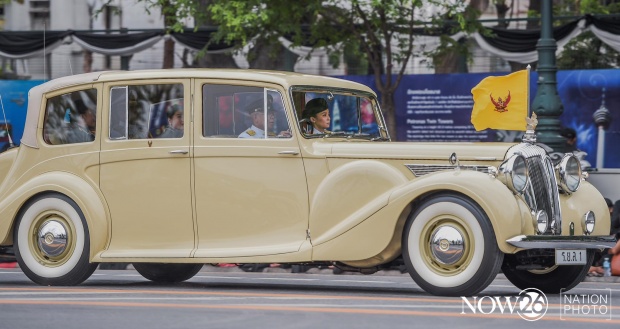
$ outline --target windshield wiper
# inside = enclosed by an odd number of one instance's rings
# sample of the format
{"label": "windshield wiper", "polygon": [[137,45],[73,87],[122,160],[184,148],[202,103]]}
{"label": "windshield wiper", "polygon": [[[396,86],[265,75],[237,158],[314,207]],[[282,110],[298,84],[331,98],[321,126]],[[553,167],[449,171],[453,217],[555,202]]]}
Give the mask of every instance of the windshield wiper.
{"label": "windshield wiper", "polygon": [[370,141],[390,141],[390,139],[382,136],[376,136],[378,137],[371,138]]}

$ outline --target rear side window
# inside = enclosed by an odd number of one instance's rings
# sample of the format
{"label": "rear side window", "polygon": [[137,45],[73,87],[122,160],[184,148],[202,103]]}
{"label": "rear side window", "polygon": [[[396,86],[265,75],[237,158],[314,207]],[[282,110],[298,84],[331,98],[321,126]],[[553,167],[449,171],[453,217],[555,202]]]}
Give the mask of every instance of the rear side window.
{"label": "rear side window", "polygon": [[137,85],[113,87],[110,91],[110,124],[108,137],[112,140],[163,138],[181,138],[184,134],[184,127],[183,114],[184,110],[183,84],[150,84],[148,85]]}
{"label": "rear side window", "polygon": [[213,138],[269,139],[274,138],[291,138],[291,135],[287,118],[284,108],[282,95],[276,90],[258,87],[216,84],[204,84],[203,89],[203,136]]}
{"label": "rear side window", "polygon": [[52,145],[56,145],[93,142],[95,138],[95,134],[97,113],[97,89],[86,89],[84,90],[76,91],[49,98],[46,103],[45,118],[43,130],[43,138],[46,143]]}

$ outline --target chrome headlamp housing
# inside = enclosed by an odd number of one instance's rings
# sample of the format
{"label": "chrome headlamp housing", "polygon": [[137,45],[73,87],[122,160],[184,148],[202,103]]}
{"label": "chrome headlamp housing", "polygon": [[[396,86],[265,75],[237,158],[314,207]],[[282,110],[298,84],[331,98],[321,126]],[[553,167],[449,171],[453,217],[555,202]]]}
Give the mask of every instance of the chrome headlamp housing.
{"label": "chrome headlamp housing", "polygon": [[580,185],[582,177],[582,171],[579,159],[572,154],[568,153],[563,157],[560,163],[556,168],[557,173],[559,178],[559,184],[561,188],[564,192],[571,193],[576,192]]}
{"label": "chrome headlamp housing", "polygon": [[534,225],[538,234],[545,234],[547,231],[549,227],[549,219],[547,214],[544,210],[540,210],[535,213],[533,217]]}
{"label": "chrome headlamp housing", "polygon": [[524,192],[528,184],[529,176],[525,157],[519,154],[515,154],[502,163],[498,169],[498,176],[514,193],[521,194]]}
{"label": "chrome headlamp housing", "polygon": [[590,234],[594,231],[596,220],[594,212],[590,211],[588,211],[583,215],[582,220],[582,227],[585,235],[589,235]]}

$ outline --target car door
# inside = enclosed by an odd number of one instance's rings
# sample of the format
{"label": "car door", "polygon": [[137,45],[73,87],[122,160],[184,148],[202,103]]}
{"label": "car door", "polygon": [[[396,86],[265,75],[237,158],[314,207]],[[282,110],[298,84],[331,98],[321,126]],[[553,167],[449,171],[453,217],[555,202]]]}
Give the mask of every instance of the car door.
{"label": "car door", "polygon": [[173,129],[171,117],[183,118],[185,123],[190,122],[190,111],[182,111],[190,108],[190,79],[180,80],[153,80],[137,83],[107,83],[104,88],[109,91],[106,105],[109,111],[103,122],[108,132],[102,136],[101,155],[101,188],[108,205],[111,218],[111,244],[102,257],[189,257],[195,244],[193,218],[190,161],[190,143],[191,137],[189,125],[185,124],[173,138],[166,132]]}
{"label": "car door", "polygon": [[[194,134],[195,193],[198,237],[198,249],[194,257],[233,257],[267,255],[297,252],[307,240],[308,216],[308,196],[304,169],[297,139],[290,132],[290,118],[286,115],[283,91],[273,86],[237,82],[225,83],[216,81],[203,80],[196,83],[195,100],[196,128]],[[263,121],[263,130],[258,122],[261,117]]]}

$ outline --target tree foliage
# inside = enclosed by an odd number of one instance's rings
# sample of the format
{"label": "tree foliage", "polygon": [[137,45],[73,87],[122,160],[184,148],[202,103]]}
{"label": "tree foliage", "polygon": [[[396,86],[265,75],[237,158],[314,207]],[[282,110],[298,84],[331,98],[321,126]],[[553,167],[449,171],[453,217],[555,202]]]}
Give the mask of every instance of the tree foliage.
{"label": "tree foliage", "polygon": [[[579,69],[593,69],[616,68],[620,67],[620,53],[619,53],[596,37],[592,32],[586,31],[568,42],[565,46],[563,51],[557,60],[558,69],[568,70]],[[554,15],[561,16],[559,15],[610,14],[616,14],[620,13],[620,3],[614,3],[604,4],[597,0],[580,0],[565,6],[559,6],[555,8]]]}
{"label": "tree foliage", "polygon": [[470,30],[478,26],[466,19],[468,8],[460,1],[418,0],[352,0],[348,1],[332,0],[248,0],[244,1],[214,0],[208,9],[211,16],[219,26],[218,37],[231,42],[239,40],[243,46],[255,38],[262,38],[274,42],[280,37],[284,36],[290,39],[296,46],[327,47],[334,58],[340,58],[345,50],[356,52],[368,63],[375,78],[375,83],[381,97],[381,104],[387,120],[390,131],[395,132],[394,100],[393,96],[414,53],[414,39],[421,33],[439,29],[443,33],[453,33],[458,30]]}

